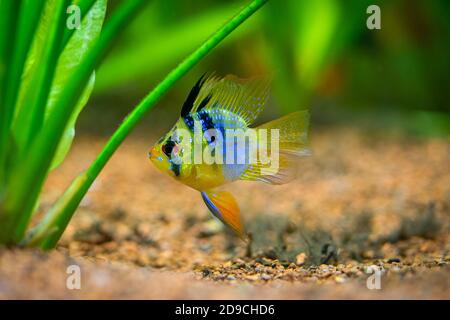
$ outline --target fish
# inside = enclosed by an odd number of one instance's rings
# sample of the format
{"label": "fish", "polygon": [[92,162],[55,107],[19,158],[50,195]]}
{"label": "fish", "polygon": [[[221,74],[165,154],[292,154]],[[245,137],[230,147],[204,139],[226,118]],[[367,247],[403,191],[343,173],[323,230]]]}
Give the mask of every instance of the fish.
{"label": "fish", "polygon": [[244,241],[248,240],[248,236],[243,225],[238,204],[231,192],[221,190],[222,186],[238,180],[257,181],[274,185],[285,184],[295,179],[298,168],[298,158],[309,154],[308,137],[309,114],[306,110],[294,112],[256,127],[251,126],[263,110],[269,95],[270,81],[264,78],[245,80],[230,74],[222,78],[216,76],[203,74],[191,89],[181,108],[180,117],[170,131],[161,137],[151,148],[149,152],[150,161],[161,171],[187,186],[199,191],[206,206],[214,217],[218,219]]}

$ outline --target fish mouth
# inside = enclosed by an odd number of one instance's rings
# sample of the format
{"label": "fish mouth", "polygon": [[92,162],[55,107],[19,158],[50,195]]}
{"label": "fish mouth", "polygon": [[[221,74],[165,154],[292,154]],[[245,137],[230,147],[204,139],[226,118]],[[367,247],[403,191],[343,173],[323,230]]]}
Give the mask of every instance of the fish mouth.
{"label": "fish mouth", "polygon": [[148,156],[150,160],[154,160],[156,157],[156,151],[154,147],[153,148],[152,147],[148,153]]}
{"label": "fish mouth", "polygon": [[155,147],[153,147],[148,153],[149,160],[155,164],[157,164],[161,162],[162,160],[161,154],[157,151]]}
{"label": "fish mouth", "polygon": [[153,147],[148,153],[149,160],[160,170],[164,171],[168,171],[170,167],[168,162],[166,161],[162,155],[162,152],[160,151],[155,147]]}

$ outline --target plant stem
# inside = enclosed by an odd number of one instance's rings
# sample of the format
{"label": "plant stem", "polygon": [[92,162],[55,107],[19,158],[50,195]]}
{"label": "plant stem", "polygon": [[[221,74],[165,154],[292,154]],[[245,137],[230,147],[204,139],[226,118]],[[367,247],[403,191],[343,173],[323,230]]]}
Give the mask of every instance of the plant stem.
{"label": "plant stem", "polygon": [[[55,207],[50,210],[44,220],[33,229],[27,242],[39,246],[44,249],[49,249],[54,247],[64,231],[69,221],[79,204],[91,185],[107,162],[127,136],[141,119],[170,88],[197,63],[234,30],[267,2],[267,0],[254,0],[249,4],[209,38],[195,51],[184,60],[163,79],[135,108],[125,119],[109,140],[103,149],[88,169],[74,180],[72,184],[61,197],[62,201],[57,201]],[[42,240],[36,240],[37,235],[45,235]]]}

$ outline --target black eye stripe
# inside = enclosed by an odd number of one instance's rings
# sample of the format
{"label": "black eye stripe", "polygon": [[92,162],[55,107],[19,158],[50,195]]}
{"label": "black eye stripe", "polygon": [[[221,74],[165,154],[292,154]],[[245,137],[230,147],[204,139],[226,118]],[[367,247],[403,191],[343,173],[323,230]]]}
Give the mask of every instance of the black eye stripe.
{"label": "black eye stripe", "polygon": [[176,164],[172,163],[171,165],[171,169],[177,177],[180,175],[181,166],[178,164]]}
{"label": "black eye stripe", "polygon": [[171,140],[168,140],[167,143],[162,146],[162,150],[170,159],[172,151],[175,145],[175,142]]}

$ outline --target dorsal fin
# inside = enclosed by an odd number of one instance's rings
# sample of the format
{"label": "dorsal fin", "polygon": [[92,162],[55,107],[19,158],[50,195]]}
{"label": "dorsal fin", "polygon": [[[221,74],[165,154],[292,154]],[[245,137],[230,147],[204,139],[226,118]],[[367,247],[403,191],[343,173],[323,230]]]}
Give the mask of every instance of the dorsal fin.
{"label": "dorsal fin", "polygon": [[[200,81],[196,85],[191,92],[192,93],[196,87],[200,88],[198,93],[195,94],[195,100],[189,112],[196,112],[205,109],[219,108],[230,111],[238,115],[249,125],[254,121],[262,110],[267,99],[269,90],[269,79],[259,79],[243,80],[231,75],[229,75],[223,78],[220,78],[212,76],[207,78],[204,82]],[[190,93],[188,100],[192,97]]]}
{"label": "dorsal fin", "polygon": [[206,79],[205,80],[206,73],[204,73],[199,79],[193,87],[189,93],[184,103],[183,104],[181,111],[181,117],[185,117],[190,113],[194,106],[194,103],[196,100]]}

